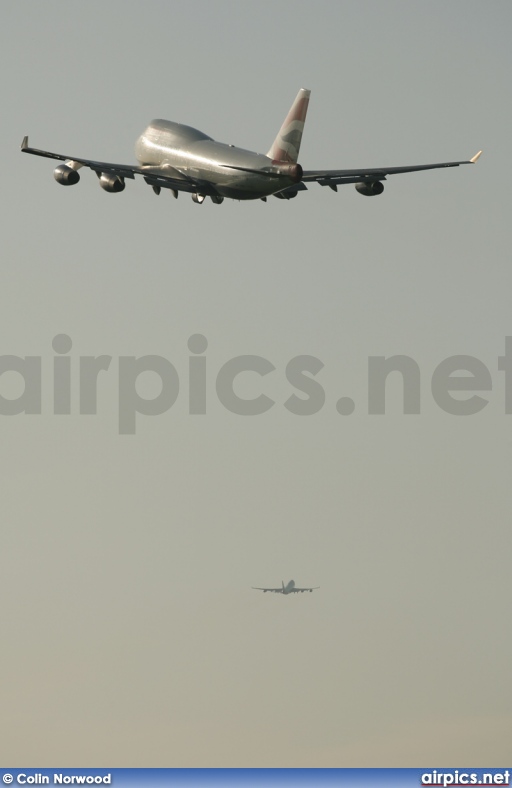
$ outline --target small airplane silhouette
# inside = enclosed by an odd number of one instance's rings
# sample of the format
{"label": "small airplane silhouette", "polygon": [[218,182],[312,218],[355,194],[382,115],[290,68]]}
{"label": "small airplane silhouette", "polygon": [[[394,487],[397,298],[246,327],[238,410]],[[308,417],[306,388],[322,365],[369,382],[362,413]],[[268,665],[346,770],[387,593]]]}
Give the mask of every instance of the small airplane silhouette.
{"label": "small airplane silhouette", "polygon": [[263,592],[267,592],[278,593],[286,595],[291,593],[306,592],[311,592],[320,587],[304,588],[296,588],[294,580],[290,580],[285,587],[284,581],[282,581],[282,588],[267,588],[251,587],[255,590],[262,590]]}

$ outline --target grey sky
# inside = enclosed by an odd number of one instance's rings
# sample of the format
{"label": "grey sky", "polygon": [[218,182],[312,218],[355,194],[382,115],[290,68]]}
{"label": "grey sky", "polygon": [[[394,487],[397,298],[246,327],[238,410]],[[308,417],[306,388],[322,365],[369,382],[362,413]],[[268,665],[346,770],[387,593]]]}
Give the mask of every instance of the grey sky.
{"label": "grey sky", "polygon": [[[155,2],[44,2],[9,3],[0,30],[3,165],[0,354],[43,357],[43,415],[2,417],[1,428],[2,749],[6,761],[16,766],[405,766],[503,763],[510,754],[511,709],[510,550],[512,438],[497,361],[512,330],[509,159],[512,121],[510,94],[512,9],[509,2],[339,2],[318,0]],[[391,177],[380,199],[361,198],[350,185],[334,192],[314,185],[294,200],[197,206],[185,195],[155,197],[143,182],[130,182],[122,195],[105,194],[90,172],[71,190],[54,183],[51,162],[18,154],[24,133],[35,147],[120,162],[134,162],[134,140],[154,116],[188,123],[223,141],[266,152],[300,86],[313,90],[299,159],[305,168],[397,165],[463,159],[485,148],[478,166]],[[118,357],[160,354],[176,365],[182,386],[177,403],[165,415],[138,418],[136,435],[118,435]],[[474,355],[490,369],[493,385],[487,408],[473,417],[452,417],[436,406],[430,391],[431,374],[444,357]],[[422,374],[422,414],[403,416],[400,381],[389,381],[387,415],[368,416],[366,370],[369,355],[414,357]],[[268,394],[277,404],[262,417],[238,417],[224,409],[215,395],[215,374],[228,359],[241,354],[262,355],[277,367],[273,375],[239,381],[242,395]],[[304,353],[321,358],[326,404],[316,416],[295,417],[282,406],[293,390],[284,377],[287,361]],[[73,339],[73,414],[52,414],[53,337],[60,332]],[[192,417],[187,410],[188,338],[196,332],[207,336],[208,414]],[[78,357],[103,354],[114,357],[99,386],[98,415],[78,416]],[[249,589],[289,581],[322,587],[312,595],[270,596]],[[0,381],[0,394],[19,396],[20,379],[6,373]],[[353,416],[339,416],[334,405],[343,394],[357,403]],[[155,381],[140,381],[148,397]]]}

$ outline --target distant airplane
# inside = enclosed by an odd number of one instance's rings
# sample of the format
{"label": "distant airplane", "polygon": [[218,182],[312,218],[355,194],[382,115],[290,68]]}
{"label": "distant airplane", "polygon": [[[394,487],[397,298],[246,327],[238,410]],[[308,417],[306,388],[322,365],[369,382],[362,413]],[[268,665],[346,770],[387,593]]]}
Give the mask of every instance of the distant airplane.
{"label": "distant airplane", "polygon": [[260,154],[215,141],[204,133],[188,126],[165,120],[153,120],[137,141],[135,151],[139,166],[114,164],[54,153],[29,147],[28,136],[24,137],[21,148],[23,152],[63,161],[54,171],[54,177],[61,185],[74,185],[81,179],[78,170],[85,166],[96,172],[102,189],[112,193],[124,191],[126,178],[132,179],[140,174],[157,195],[164,189],[170,189],[175,198],[180,191],[191,193],[194,202],[201,204],[208,195],[215,204],[221,204],[225,198],[240,200],[266,200],[270,194],[283,200],[293,198],[301,191],[307,189],[306,182],[316,182],[337,192],[338,185],[353,184],[360,195],[371,196],[382,194],[387,176],[400,173],[457,166],[478,161],[481,151],[469,160],[426,165],[336,170],[304,170],[297,162],[311,90],[301,88],[274,142],[266,155]]}
{"label": "distant airplane", "polygon": [[294,580],[290,580],[285,587],[284,581],[282,581],[282,588],[267,588],[251,587],[255,590],[261,590],[264,592],[269,592],[285,594],[286,595],[291,593],[306,592],[311,592],[320,587],[306,588],[296,588]]}

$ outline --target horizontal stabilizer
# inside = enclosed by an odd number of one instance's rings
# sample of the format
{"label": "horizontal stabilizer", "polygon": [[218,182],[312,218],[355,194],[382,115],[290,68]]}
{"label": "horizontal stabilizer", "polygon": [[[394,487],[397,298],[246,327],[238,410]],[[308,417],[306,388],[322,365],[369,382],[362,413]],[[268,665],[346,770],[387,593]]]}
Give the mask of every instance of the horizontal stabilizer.
{"label": "horizontal stabilizer", "polygon": [[230,169],[248,173],[262,176],[266,176],[272,178],[280,178],[280,173],[270,171],[261,169],[256,169],[247,167],[225,164],[223,164],[220,166]]}

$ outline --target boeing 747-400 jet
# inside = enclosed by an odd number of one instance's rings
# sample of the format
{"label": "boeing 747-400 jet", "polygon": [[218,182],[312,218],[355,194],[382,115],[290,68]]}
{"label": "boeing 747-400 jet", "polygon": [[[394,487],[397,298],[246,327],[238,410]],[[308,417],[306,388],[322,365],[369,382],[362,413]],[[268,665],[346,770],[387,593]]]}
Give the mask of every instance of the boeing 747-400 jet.
{"label": "boeing 747-400 jet", "polygon": [[75,185],[80,179],[79,168],[87,167],[95,172],[103,189],[111,194],[125,190],[125,180],[140,174],[157,195],[164,189],[169,189],[176,198],[181,191],[190,193],[195,203],[201,204],[208,195],[214,204],[221,204],[225,198],[240,200],[265,200],[271,195],[283,199],[293,198],[312,181],[336,191],[341,184],[354,184],[357,191],[364,196],[380,195],[384,190],[383,182],[388,175],[439,168],[453,167],[478,161],[481,151],[467,161],[446,162],[424,165],[336,170],[304,170],[298,162],[298,157],[310,95],[310,90],[301,88],[274,142],[266,155],[260,154],[215,141],[207,135],[191,127],[167,120],[153,120],[138,139],[135,150],[139,166],[115,164],[60,154],[29,147],[28,137],[23,138],[21,151],[65,162],[54,169],[54,177],[61,185]]}
{"label": "boeing 747-400 jet", "polygon": [[296,588],[294,580],[291,580],[285,585],[283,580],[281,588],[263,588],[253,587],[254,590],[262,590],[263,592],[267,592],[278,593],[286,595],[293,593],[304,592],[312,592],[320,587],[306,588]]}

